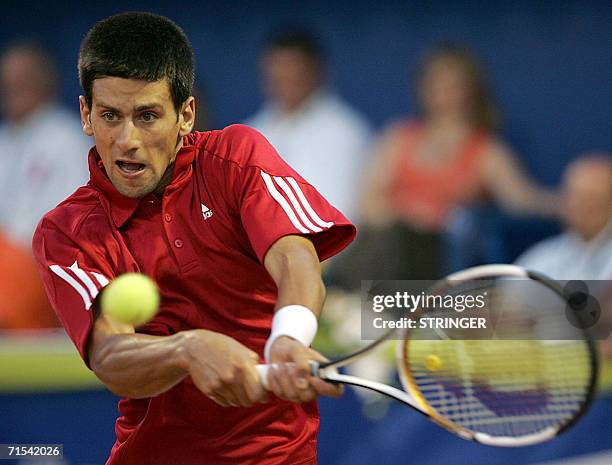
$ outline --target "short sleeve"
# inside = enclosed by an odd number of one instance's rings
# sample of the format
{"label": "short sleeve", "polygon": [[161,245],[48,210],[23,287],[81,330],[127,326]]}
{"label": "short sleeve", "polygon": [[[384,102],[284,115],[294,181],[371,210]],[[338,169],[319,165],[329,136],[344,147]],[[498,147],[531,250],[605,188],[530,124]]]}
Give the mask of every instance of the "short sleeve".
{"label": "short sleeve", "polygon": [[243,169],[238,181],[241,185],[240,217],[255,253],[262,263],[269,248],[281,237],[294,234],[307,236],[312,240],[321,261],[329,258],[339,252],[352,242],[356,234],[356,228],[345,216],[328,202],[319,192],[288,165],[281,158],[265,138],[252,129],[252,142],[247,145],[251,152],[248,157],[249,165]]}
{"label": "short sleeve", "polygon": [[36,230],[33,240],[33,249],[39,272],[42,278],[47,295],[53,308],[83,359],[87,363],[87,342],[94,323],[93,306],[96,297],[102,288],[108,284],[114,276],[110,266],[92,250],[86,251],[51,222],[43,219]]}

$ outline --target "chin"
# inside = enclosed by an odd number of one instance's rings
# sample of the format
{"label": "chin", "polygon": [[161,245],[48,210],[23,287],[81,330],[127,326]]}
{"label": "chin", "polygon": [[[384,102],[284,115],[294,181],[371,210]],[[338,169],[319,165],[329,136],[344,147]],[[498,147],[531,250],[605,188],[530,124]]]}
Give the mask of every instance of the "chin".
{"label": "chin", "polygon": [[138,191],[131,191],[133,190],[125,191],[120,191],[122,190],[118,191],[125,196],[127,197],[136,199],[141,198],[149,194],[151,192],[149,191],[142,191],[144,192]]}
{"label": "chin", "polygon": [[127,186],[123,184],[117,183],[113,183],[116,189],[123,195],[130,198],[141,198],[151,193],[155,188],[155,186]]}

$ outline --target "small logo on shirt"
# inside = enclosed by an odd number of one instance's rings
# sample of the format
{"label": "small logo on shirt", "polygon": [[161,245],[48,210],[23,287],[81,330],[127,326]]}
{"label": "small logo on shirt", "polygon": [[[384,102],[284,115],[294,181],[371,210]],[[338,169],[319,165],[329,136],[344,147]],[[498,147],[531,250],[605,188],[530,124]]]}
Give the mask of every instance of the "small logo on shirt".
{"label": "small logo on shirt", "polygon": [[206,220],[213,216],[213,212],[209,208],[202,203],[201,206],[202,214],[204,219]]}

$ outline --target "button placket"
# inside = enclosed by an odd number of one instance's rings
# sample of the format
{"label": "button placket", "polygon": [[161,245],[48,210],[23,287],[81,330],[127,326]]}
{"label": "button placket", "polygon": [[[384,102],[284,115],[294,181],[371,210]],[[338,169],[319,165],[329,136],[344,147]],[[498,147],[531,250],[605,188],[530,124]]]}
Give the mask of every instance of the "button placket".
{"label": "button placket", "polygon": [[189,230],[180,211],[178,202],[181,192],[174,189],[167,189],[162,200],[162,206],[161,219],[166,239],[179,266],[181,272],[187,271],[198,264],[198,257],[194,250],[190,240]]}

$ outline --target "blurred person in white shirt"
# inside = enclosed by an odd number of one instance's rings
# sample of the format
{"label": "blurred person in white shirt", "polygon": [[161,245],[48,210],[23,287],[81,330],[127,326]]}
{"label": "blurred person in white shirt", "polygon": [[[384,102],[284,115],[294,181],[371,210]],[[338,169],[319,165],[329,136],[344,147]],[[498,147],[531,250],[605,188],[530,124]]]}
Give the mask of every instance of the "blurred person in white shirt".
{"label": "blurred person in white shirt", "polygon": [[600,153],[584,155],[573,162],[566,168],[563,181],[563,193],[561,211],[566,230],[561,234],[545,240],[531,247],[517,259],[516,263],[528,269],[541,272],[554,279],[563,280],[579,279],[584,280],[612,280],[612,155]]}
{"label": "blurred person in white shirt", "polygon": [[370,128],[366,120],[326,86],[326,79],[323,52],[316,39],[306,31],[294,29],[272,35],[265,44],[260,61],[263,89],[266,99],[262,108],[245,122],[264,134],[284,159],[352,221],[357,221],[356,210],[364,159],[370,137]]}
{"label": "blurred person in white shirt", "polygon": [[34,43],[25,42],[12,45],[5,49],[0,56],[0,101],[3,123],[0,127],[0,227],[11,240],[29,249],[33,233],[39,220],[46,212],[54,207],[88,179],[87,160],[83,155],[91,145],[82,131],[78,117],[58,104],[55,99],[58,82],[56,70],[51,58],[40,46]]}

